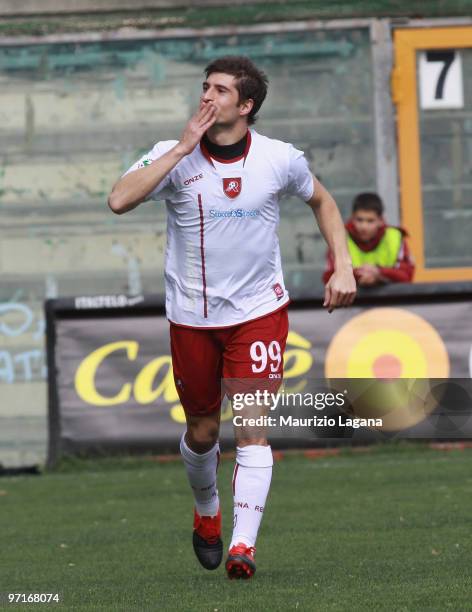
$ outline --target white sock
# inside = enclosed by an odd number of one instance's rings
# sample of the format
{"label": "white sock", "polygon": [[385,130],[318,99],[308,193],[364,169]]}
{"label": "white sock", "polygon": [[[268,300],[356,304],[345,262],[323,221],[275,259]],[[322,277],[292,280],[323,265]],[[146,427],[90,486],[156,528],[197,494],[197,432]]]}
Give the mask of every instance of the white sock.
{"label": "white sock", "polygon": [[250,546],[255,546],[257,536],[271,482],[273,460],[271,446],[251,445],[243,447],[237,447],[236,462],[233,477],[234,513],[233,532],[230,548],[240,542]]}
{"label": "white sock", "polygon": [[184,434],[181,439],[180,445],[180,449],[186,469],[190,485],[194,494],[196,510],[200,516],[216,516],[219,506],[219,500],[217,486],[217,470],[220,452],[218,442],[214,447],[204,454],[199,454],[190,449],[186,443]]}

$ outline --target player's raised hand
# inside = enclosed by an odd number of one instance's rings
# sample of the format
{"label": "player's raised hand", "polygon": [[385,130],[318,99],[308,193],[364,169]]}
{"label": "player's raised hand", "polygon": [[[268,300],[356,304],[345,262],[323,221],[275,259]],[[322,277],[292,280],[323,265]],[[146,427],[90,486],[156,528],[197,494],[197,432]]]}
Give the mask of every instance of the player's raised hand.
{"label": "player's raised hand", "polygon": [[216,106],[210,102],[204,103],[202,102],[197,112],[191,117],[186,126],[179,142],[179,147],[184,154],[187,155],[193,151],[205,133],[216,121]]}
{"label": "player's raised hand", "polygon": [[346,307],[352,304],[356,295],[356,283],[352,269],[350,266],[335,271],[330,278],[325,287],[325,293],[323,306],[327,308],[328,312],[331,313],[335,308]]}

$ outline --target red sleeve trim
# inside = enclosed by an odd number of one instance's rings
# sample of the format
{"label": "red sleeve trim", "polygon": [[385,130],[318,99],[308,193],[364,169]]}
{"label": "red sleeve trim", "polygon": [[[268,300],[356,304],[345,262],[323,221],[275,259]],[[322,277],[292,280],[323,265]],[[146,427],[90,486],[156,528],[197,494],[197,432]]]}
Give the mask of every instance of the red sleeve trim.
{"label": "red sleeve trim", "polygon": [[411,282],[413,274],[406,270],[398,268],[386,268],[378,267],[383,277],[387,279],[392,282]]}

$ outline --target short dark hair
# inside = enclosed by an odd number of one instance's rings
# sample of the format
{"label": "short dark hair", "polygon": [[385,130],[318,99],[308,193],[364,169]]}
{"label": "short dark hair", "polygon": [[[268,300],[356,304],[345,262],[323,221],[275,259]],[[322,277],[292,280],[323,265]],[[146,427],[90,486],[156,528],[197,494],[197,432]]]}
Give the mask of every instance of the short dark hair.
{"label": "short dark hair", "polygon": [[259,110],[266,96],[268,87],[268,79],[265,73],[257,68],[249,58],[244,56],[233,56],[227,55],[213,61],[205,68],[206,79],[211,73],[222,73],[231,75],[236,78],[236,84],[239,94],[239,103],[245,100],[252,99],[254,103],[251,111],[247,117],[248,125],[254,124],[256,120],[256,114]]}
{"label": "short dark hair", "polygon": [[353,214],[360,210],[369,211],[374,211],[380,218],[384,212],[384,208],[382,200],[379,195],[373,192],[365,192],[357,195],[354,199],[352,205],[352,212]]}

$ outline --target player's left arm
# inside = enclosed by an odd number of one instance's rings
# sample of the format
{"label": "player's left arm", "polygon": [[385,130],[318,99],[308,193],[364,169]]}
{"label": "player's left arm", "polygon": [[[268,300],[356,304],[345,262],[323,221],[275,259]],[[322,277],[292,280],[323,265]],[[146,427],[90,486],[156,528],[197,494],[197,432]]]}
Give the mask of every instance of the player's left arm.
{"label": "player's left arm", "polygon": [[331,312],[337,307],[348,306],[354,301],[356,293],[356,283],[353,273],[352,262],[348,251],[345,227],[339,210],[333,197],[317,179],[313,176],[314,191],[307,203],[313,211],[322,234],[327,243],[334,260],[334,272],[326,284],[325,289],[325,297],[323,305]]}

